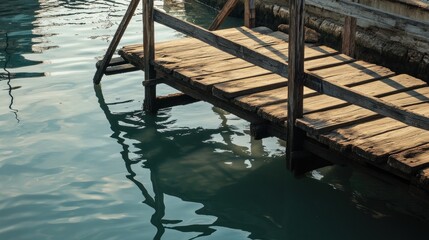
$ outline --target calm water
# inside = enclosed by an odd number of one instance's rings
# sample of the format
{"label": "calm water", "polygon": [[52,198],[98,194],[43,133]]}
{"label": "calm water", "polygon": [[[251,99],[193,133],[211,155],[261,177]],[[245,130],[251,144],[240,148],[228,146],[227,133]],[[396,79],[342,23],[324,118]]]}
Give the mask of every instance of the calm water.
{"label": "calm water", "polygon": [[[145,115],[141,110],[143,95],[141,72],[105,77],[101,87],[92,87],[95,61],[103,55],[129,1],[123,0],[0,0],[0,239],[351,239],[405,239],[427,236],[429,204],[412,196],[406,190],[345,167],[330,167],[314,171],[297,180],[284,170],[284,143],[274,138],[251,142],[248,132],[249,124],[204,102],[163,110],[156,116]],[[174,3],[165,1],[154,3],[172,14],[206,27],[214,16],[214,11],[192,0]],[[141,16],[136,14],[121,45],[142,41]],[[161,25],[156,25],[156,42],[184,36]],[[172,93],[172,89],[160,87],[159,94]],[[229,19],[229,26],[241,24],[240,20]]]}

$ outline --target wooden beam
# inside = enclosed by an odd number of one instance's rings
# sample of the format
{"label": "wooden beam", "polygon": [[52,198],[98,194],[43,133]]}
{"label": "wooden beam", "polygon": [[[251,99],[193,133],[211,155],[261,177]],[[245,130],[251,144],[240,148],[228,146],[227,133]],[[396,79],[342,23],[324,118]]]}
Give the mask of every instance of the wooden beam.
{"label": "wooden beam", "polygon": [[[154,20],[153,16],[154,12],[153,0],[143,0],[143,35],[144,57],[144,65],[145,79],[147,80],[156,78],[156,73],[153,65],[155,56],[154,39]],[[144,110],[151,112],[156,112],[156,85],[146,85],[145,89]]]}
{"label": "wooden beam", "polygon": [[248,27],[249,28],[254,28],[255,26],[256,19],[255,0],[244,0],[244,9],[245,7],[244,14],[244,26]]}
{"label": "wooden beam", "polygon": [[[367,95],[367,94],[324,80],[313,74],[307,73],[305,79],[305,86],[310,88],[320,93],[335,97],[348,102],[375,112],[387,117],[392,118],[412,126],[427,130],[429,130],[429,117],[410,111],[400,106],[394,105],[379,98]],[[290,89],[290,82],[289,87]]]}
{"label": "wooden beam", "polygon": [[109,46],[93,78],[93,83],[97,85],[100,83],[103,76],[108,66],[117,47],[130,21],[140,1],[141,0],[132,0],[129,5],[127,10]]}
{"label": "wooden beam", "polygon": [[294,158],[294,153],[301,152],[303,143],[306,134],[300,129],[295,126],[296,119],[303,117],[303,98],[304,76],[304,0],[289,0],[290,17],[289,44],[288,57],[289,61],[288,98],[288,114],[286,158],[288,169],[293,171],[295,168],[294,160],[299,160],[299,158]]}
{"label": "wooden beam", "polygon": [[[211,32],[198,26],[173,17],[165,13],[155,9],[154,12],[154,20],[158,22],[190,36],[200,40],[217,48],[256,65],[285,77],[288,77],[288,65],[281,61],[273,59],[261,53],[223,37],[215,32]],[[248,38],[253,38],[250,34]]]}
{"label": "wooden beam", "polygon": [[170,94],[165,96],[161,96],[157,97],[157,110],[165,108],[173,107],[174,106],[185,105],[201,101],[183,93],[173,93],[175,94]]}
{"label": "wooden beam", "polygon": [[218,14],[208,29],[208,30],[212,31],[217,30],[234,8],[237,4],[240,1],[238,0],[228,0],[225,4],[222,9]]}
{"label": "wooden beam", "polygon": [[377,25],[383,26],[388,29],[399,30],[415,36],[422,37],[425,39],[429,38],[429,23],[427,22],[414,20],[409,18],[394,14],[383,11],[372,7],[367,6],[347,0],[306,0],[307,4],[325,9],[331,11],[340,13],[344,15],[366,20],[377,23]]}

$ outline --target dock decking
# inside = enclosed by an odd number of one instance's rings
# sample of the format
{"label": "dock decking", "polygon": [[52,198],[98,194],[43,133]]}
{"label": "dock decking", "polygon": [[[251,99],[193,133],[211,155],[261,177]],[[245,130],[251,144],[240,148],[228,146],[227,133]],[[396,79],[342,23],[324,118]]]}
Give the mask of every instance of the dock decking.
{"label": "dock decking", "polygon": [[[287,79],[281,76],[218,49],[194,38],[185,38],[155,44],[155,60],[153,64],[157,73],[157,79],[146,80],[145,85],[164,83],[195,99],[209,102],[251,122],[252,132],[256,138],[275,136],[283,139],[287,138]],[[304,116],[297,120],[296,126],[305,131],[306,135],[324,149],[333,150],[346,158],[352,159],[359,164],[374,166],[429,191],[429,131],[413,127],[336,98],[321,94],[308,88],[304,88]],[[426,82],[405,74],[397,74],[384,67],[354,59],[325,46],[306,45],[304,68],[330,82],[335,83],[383,100],[411,111],[424,115],[429,115],[429,88]],[[275,60],[286,62],[288,58],[288,37],[285,33],[275,32],[263,27],[252,29],[243,27],[216,31],[217,34]],[[139,69],[144,69],[143,48],[142,44],[124,46],[119,52],[124,59]],[[158,107],[169,106],[160,99]],[[192,102],[192,98],[183,102]]]}

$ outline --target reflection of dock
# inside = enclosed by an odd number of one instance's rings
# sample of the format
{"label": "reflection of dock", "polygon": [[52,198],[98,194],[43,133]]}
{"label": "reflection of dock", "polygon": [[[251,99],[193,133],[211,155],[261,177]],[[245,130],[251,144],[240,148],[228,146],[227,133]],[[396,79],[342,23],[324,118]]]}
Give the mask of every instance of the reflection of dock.
{"label": "reflection of dock", "polygon": [[[405,74],[397,74],[384,67],[358,60],[325,46],[304,46],[302,29],[292,21],[290,36],[264,28],[251,29],[244,27],[211,32],[174,18],[158,10],[151,12],[150,2],[146,2],[145,47],[140,44],[126,46],[119,51],[126,63],[145,71],[146,79],[144,83],[146,90],[145,108],[151,112],[161,108],[202,100],[224,109],[250,122],[252,135],[257,138],[275,136],[288,141],[287,155],[288,167],[297,172],[308,170],[329,164],[324,160],[316,161],[316,156],[334,162],[345,162],[381,170],[427,190],[429,189],[429,132],[429,121],[427,107],[429,96],[429,88],[425,82]],[[153,44],[153,19],[194,37]],[[428,24],[384,14],[379,16],[401,22],[401,27],[407,30],[407,26],[414,24],[411,34],[421,37],[427,36]],[[162,82],[184,93],[165,97],[156,97],[155,87]],[[353,24],[357,20],[347,16],[348,30],[344,52],[353,56]],[[339,2],[354,10],[352,17],[358,17],[359,13],[368,14],[368,8],[355,3]],[[298,18],[302,17],[302,8],[296,7],[290,16]],[[106,66],[110,59],[105,60],[100,64]],[[295,4],[303,4],[303,1],[291,1]],[[97,84],[97,74],[94,79]]]}

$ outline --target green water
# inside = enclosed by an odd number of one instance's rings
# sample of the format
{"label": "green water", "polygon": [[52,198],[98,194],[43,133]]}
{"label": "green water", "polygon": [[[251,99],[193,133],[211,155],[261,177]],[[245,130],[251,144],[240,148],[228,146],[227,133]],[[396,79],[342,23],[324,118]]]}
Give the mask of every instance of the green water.
{"label": "green water", "polygon": [[[162,110],[154,117],[141,112],[143,96],[143,73],[139,72],[104,77],[101,87],[92,87],[95,61],[103,55],[129,1],[123,0],[102,1],[98,0],[0,0],[0,239],[275,239],[405,239],[426,237],[429,217],[428,203],[410,194],[407,190],[346,167],[334,166],[311,172],[299,179],[284,170],[284,143],[272,138],[257,141],[249,140],[249,123],[204,102]],[[174,15],[207,27],[216,12],[192,0],[180,1],[156,1],[155,5]],[[120,45],[142,42],[141,15],[135,15]],[[183,35],[156,23],[156,42],[183,37]],[[167,94],[175,91],[162,85],[158,94]],[[241,25],[241,20],[229,19],[228,26]]]}

